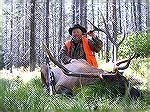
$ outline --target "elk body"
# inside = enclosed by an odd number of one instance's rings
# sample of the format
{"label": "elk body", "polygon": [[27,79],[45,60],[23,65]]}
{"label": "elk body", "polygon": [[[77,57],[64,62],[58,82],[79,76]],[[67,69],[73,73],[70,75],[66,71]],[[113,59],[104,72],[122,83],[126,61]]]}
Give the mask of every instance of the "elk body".
{"label": "elk body", "polygon": [[[100,81],[104,79],[110,83],[110,82],[114,82],[119,84],[122,85],[123,89],[122,91],[122,95],[124,95],[126,90],[127,90],[128,84],[128,83],[127,79],[123,76],[121,75],[122,73],[118,71],[121,70],[128,68],[129,65],[131,60],[135,57],[134,56],[128,59],[129,60],[124,60],[120,62],[116,63],[116,65],[113,72],[108,72],[101,69],[95,68],[90,65],[84,60],[82,60],[82,59],[72,63],[65,65],[63,65],[56,60],[52,55],[46,46],[43,43],[44,49],[47,53],[49,58],[52,62],[58,66],[50,69],[47,65],[43,65],[41,68],[41,78],[44,85],[50,86],[49,83],[49,75],[48,70],[49,68],[54,75],[55,80],[55,84],[52,86],[54,86],[56,93],[61,93],[72,94],[71,91],[75,86],[76,88],[80,87],[82,83],[82,85],[86,85],[91,84],[91,83]],[[121,67],[118,66],[123,63],[127,63],[127,64]]]}
{"label": "elk body", "polygon": [[[72,72],[71,74],[68,74],[66,75],[61,68],[57,67],[52,68],[51,71],[52,72],[54,73],[55,83],[55,87],[57,92],[62,86],[66,88],[71,89],[75,87],[77,87],[77,88],[81,86],[82,85],[80,84],[85,85],[101,80],[101,75],[106,73],[101,69],[97,69],[89,65],[86,61],[81,59],[76,62],[74,62],[63,66],[66,68],[70,71]],[[48,82],[48,67],[47,65],[43,65],[41,68],[41,78],[42,76],[44,80],[45,79],[45,83],[43,79],[43,81],[46,85]],[[96,78],[93,77],[96,77],[91,75],[93,75],[95,74],[100,76]],[[82,74],[88,74],[88,76],[83,77]],[[78,74],[77,76],[75,75],[71,76],[72,74],[72,73],[76,73],[74,74]],[[93,74],[90,74],[91,73]]]}
{"label": "elk body", "polygon": [[[70,71],[73,72],[70,74],[65,74],[61,68],[57,67],[52,68],[51,71],[52,72],[54,73],[55,83],[56,92],[59,93],[60,93],[61,89],[64,88],[65,88],[71,91],[71,89],[80,87],[82,84],[82,86],[86,85],[103,80],[103,79],[107,79],[108,81],[108,83],[110,83],[109,81],[115,80],[114,81],[118,80],[119,84],[121,82],[124,86],[124,88],[126,83],[127,83],[125,78],[118,73],[118,74],[112,73],[108,73],[108,72],[101,69],[97,69],[88,64],[85,60],[79,60],[78,62],[74,62],[63,66],[66,68]],[[48,78],[48,69],[49,69],[47,65],[43,65],[41,68],[41,72],[42,82],[46,85],[48,85],[49,81]],[[89,75],[86,77],[87,76],[82,76],[82,74]],[[76,73],[74,74],[71,74],[73,73]],[[75,74],[78,74],[77,76]],[[74,76],[71,76],[72,75]]]}

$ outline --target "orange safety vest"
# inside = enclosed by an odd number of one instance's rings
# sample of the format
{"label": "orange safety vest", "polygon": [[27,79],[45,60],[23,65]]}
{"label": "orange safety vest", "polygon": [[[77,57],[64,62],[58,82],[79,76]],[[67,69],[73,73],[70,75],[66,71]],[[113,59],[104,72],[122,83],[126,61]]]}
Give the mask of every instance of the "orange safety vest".
{"label": "orange safety vest", "polygon": [[[86,57],[87,62],[91,65],[97,68],[98,66],[98,65],[97,61],[95,57],[92,53],[92,52],[88,43],[88,39],[84,36],[82,36],[82,39],[83,47]],[[69,49],[71,45],[71,41],[69,39],[68,42],[67,40],[65,44],[67,48],[68,49]]]}

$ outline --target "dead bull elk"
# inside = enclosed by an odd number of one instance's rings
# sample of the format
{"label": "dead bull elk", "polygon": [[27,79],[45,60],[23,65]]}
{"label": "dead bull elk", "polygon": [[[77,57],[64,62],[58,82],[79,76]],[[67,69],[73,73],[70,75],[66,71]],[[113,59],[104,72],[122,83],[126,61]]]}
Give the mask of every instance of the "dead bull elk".
{"label": "dead bull elk", "polygon": [[[116,63],[116,66],[113,72],[108,72],[101,69],[95,68],[90,65],[84,60],[82,60],[82,59],[77,62],[74,62],[69,64],[63,65],[56,60],[52,55],[49,50],[46,46],[47,45],[43,44],[44,51],[46,52],[49,58],[54,64],[58,66],[58,67],[50,68],[46,65],[43,65],[41,68],[41,79],[44,85],[46,86],[49,93],[49,94],[53,94],[54,92],[59,93],[64,93],[68,95],[73,95],[71,89],[75,87],[80,87],[81,83],[83,85],[87,85],[101,80],[106,79],[108,82],[113,80],[117,81],[121,84],[123,84],[124,88],[127,90],[126,88],[128,87],[128,83],[127,79],[123,76],[122,76],[120,71],[119,73],[119,70],[123,70],[127,68],[128,68],[129,65],[131,60],[135,57],[134,56],[126,60]],[[119,67],[120,63],[121,64],[126,62],[127,63],[125,66]],[[123,93],[124,96],[125,92],[125,90]]]}

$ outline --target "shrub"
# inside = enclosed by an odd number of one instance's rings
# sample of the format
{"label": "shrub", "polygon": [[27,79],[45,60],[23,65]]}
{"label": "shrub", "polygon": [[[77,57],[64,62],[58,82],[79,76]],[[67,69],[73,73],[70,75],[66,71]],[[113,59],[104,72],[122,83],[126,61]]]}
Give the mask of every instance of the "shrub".
{"label": "shrub", "polygon": [[148,30],[143,32],[132,33],[128,34],[127,38],[126,36],[124,41],[119,48],[118,55],[119,53],[119,56],[125,57],[126,55],[130,55],[134,53],[137,53],[137,57],[148,57],[150,54],[150,49],[149,51],[150,47],[150,29],[146,29]]}

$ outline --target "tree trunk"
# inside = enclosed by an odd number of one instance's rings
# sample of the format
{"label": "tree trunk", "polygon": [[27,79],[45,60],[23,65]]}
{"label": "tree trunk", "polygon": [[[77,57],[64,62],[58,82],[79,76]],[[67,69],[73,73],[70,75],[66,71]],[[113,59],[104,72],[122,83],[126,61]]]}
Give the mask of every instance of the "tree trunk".
{"label": "tree trunk", "polygon": [[35,1],[37,0],[31,0],[31,11],[30,26],[30,72],[34,71],[35,70],[36,58],[35,52],[36,54],[35,47]]}
{"label": "tree trunk", "polygon": [[134,32],[138,31],[137,30],[137,22],[136,9],[135,0],[133,0],[133,17],[134,21],[133,19],[134,23]]}
{"label": "tree trunk", "polygon": [[59,16],[59,29],[58,42],[57,41],[58,47],[58,55],[60,50],[61,49],[62,41],[63,35],[62,37],[63,33],[62,30],[63,32],[63,21],[62,23],[63,17],[63,0],[60,1],[59,12],[60,10],[59,14],[60,18]]}
{"label": "tree trunk", "polygon": [[94,1],[92,0],[92,22],[94,25]]}
{"label": "tree trunk", "polygon": [[76,0],[76,9],[75,7],[76,12],[76,16],[75,19],[76,17],[75,22],[76,24],[80,24],[80,20],[81,22],[80,17],[80,9],[79,11],[80,7],[80,3],[79,0]]}
{"label": "tree trunk", "polygon": [[56,0],[53,8],[53,16],[52,14],[53,20],[52,26],[53,28],[53,47],[52,45],[53,49],[53,53],[55,58],[58,58],[56,57],[57,55],[57,51],[56,53],[57,49],[57,43],[56,45],[57,41],[57,18],[58,20],[57,15],[57,11]]}
{"label": "tree trunk", "polygon": [[146,0],[147,8],[147,12],[146,25],[148,27],[150,27],[150,1],[148,0]]}
{"label": "tree trunk", "polygon": [[142,31],[142,22],[141,18],[142,20],[141,14],[142,16],[141,11],[141,0],[138,0],[137,11],[138,16],[137,14],[138,18],[138,31]]}
{"label": "tree trunk", "polygon": [[[46,0],[46,43],[48,49],[49,47],[49,0]],[[46,57],[46,58],[46,62],[48,65],[49,61],[48,57]]]}
{"label": "tree trunk", "polygon": [[81,1],[80,2],[80,17],[81,23],[80,24],[86,28],[87,28],[87,20],[86,22],[87,14],[87,5],[86,7],[87,0],[83,0]]}
{"label": "tree trunk", "polygon": [[73,15],[72,13],[72,24],[75,24],[75,6],[76,0],[73,0],[72,11]]}
{"label": "tree trunk", "polygon": [[[129,10],[128,5],[128,0],[125,1],[125,5],[126,17],[126,21],[125,19],[126,23],[125,25],[127,26],[123,29],[127,31],[128,31],[129,24],[128,15],[129,17],[128,10],[129,12],[128,8]],[[132,16],[131,15],[131,17],[132,17]]]}
{"label": "tree trunk", "polygon": [[14,7],[13,2],[12,0],[11,2],[11,18],[10,23],[11,25],[10,29],[11,28],[10,41],[10,67],[9,65],[10,69],[10,73],[12,73],[13,59],[13,31],[12,28],[13,30],[13,26],[14,20],[13,22],[14,16],[13,15],[14,9],[13,5]]}
{"label": "tree trunk", "polygon": [[[113,0],[113,5],[112,3],[113,7],[112,5],[113,9],[113,14],[112,17],[113,15],[112,19],[113,18],[112,22],[113,28],[113,39],[116,43],[117,39],[117,13],[116,4],[116,0]],[[117,59],[117,49],[118,49],[116,45],[113,44],[112,57],[112,62],[115,62]]]}
{"label": "tree trunk", "polygon": [[122,21],[121,16],[121,5],[120,0],[119,1],[119,32],[121,35],[122,31],[122,25],[121,22],[122,24],[121,19]]}
{"label": "tree trunk", "polygon": [[23,40],[22,44],[23,46],[22,51],[23,49],[22,53],[23,51],[22,64],[24,67],[28,67],[29,66],[29,62],[28,58],[30,57],[27,57],[31,55],[29,54],[29,52],[30,54],[29,49],[30,51],[29,46],[30,48],[29,43],[28,45],[30,38],[29,40],[30,36],[29,38],[29,33],[30,29],[29,28],[29,23],[28,25],[29,21],[28,22],[29,18],[28,9],[28,4],[27,6],[28,2],[25,0],[24,0],[22,4],[23,4],[23,8],[24,12],[23,13],[24,17],[23,24]]}
{"label": "tree trunk", "polygon": [[[106,63],[109,62],[109,40],[107,36],[106,37]],[[107,0],[106,3],[107,3],[106,6],[106,20],[108,24],[108,20],[109,14],[108,12],[109,12],[108,8],[109,4],[108,6],[109,0]]]}

